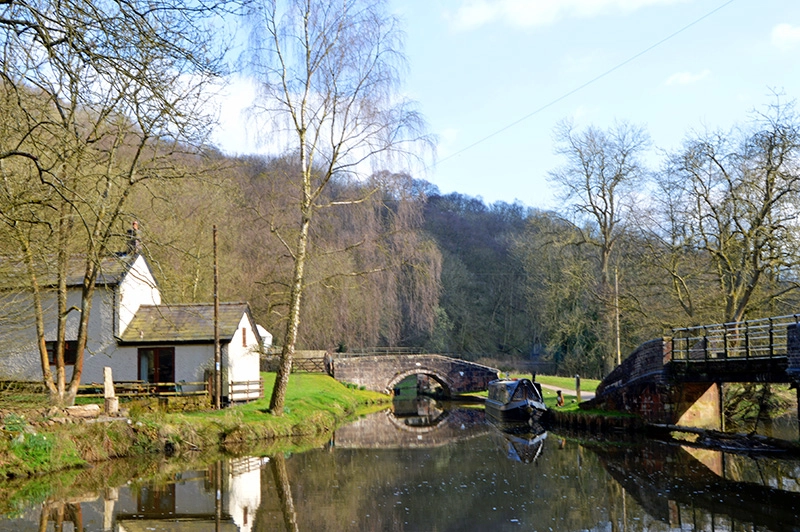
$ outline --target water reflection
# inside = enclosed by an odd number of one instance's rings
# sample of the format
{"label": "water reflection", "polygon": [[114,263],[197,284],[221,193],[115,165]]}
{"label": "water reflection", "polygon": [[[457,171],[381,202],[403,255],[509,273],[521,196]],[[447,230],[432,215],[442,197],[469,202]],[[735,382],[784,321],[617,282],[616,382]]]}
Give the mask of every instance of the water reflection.
{"label": "water reflection", "polygon": [[79,472],[73,481],[57,480],[49,496],[37,498],[0,521],[0,530],[174,531],[349,530],[448,530],[661,531],[681,530],[752,531],[800,530],[800,461],[768,456],[733,455],[657,442],[592,441],[579,444],[573,439],[540,428],[497,426],[485,422],[481,409],[436,405],[423,401],[412,407],[377,413],[336,431],[332,444],[303,453],[256,458],[231,458],[205,465],[180,466],[176,461],[165,461],[127,470],[124,462]]}
{"label": "water reflection", "polygon": [[603,466],[620,485],[641,504],[651,516],[680,529],[689,524],[692,530],[709,530],[726,526],[728,530],[737,529],[736,524],[746,523],[771,530],[799,530],[798,511],[800,507],[800,492],[797,481],[800,475],[800,464],[795,460],[780,460],[765,456],[732,455],[718,451],[670,445],[649,441],[635,447],[593,446],[589,447],[600,459]]}
{"label": "water reflection", "polygon": [[412,400],[393,401],[393,407],[384,411],[364,417],[336,430],[332,439],[332,446],[343,449],[388,448],[420,448],[444,445],[459,441],[473,438],[491,431],[491,426],[487,425],[482,410],[478,408],[454,408],[450,405],[439,402],[429,397],[421,396]]}
{"label": "water reflection", "polygon": [[507,458],[513,461],[521,462],[526,464],[535,462],[540,456],[544,448],[544,442],[547,437],[547,432],[538,422],[530,425],[526,424],[505,424],[501,425],[495,424],[497,431],[502,437],[505,443]]}
{"label": "water reflection", "polygon": [[[129,464],[123,461],[103,465],[104,470],[109,476],[81,474],[74,485],[64,490],[74,492],[68,496],[52,494],[38,505],[32,505],[0,522],[0,530],[75,530],[128,532],[197,530],[236,531],[248,532],[252,529],[254,516],[261,503],[261,471],[268,459],[247,457],[216,462],[202,469],[181,471],[164,480],[140,483],[135,477],[117,485],[108,485],[105,481],[115,479],[114,468],[129,469]],[[101,489],[86,489],[83,485],[106,484]]]}

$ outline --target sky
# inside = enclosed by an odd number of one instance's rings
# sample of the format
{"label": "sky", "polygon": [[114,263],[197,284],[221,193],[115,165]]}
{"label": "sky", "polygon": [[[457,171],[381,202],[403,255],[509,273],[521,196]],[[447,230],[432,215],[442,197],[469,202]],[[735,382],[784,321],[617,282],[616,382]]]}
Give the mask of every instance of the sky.
{"label": "sky", "polygon": [[[546,177],[563,162],[555,152],[554,127],[567,118],[580,129],[590,126],[606,129],[621,120],[645,127],[654,145],[650,163],[657,164],[660,150],[676,150],[691,130],[729,129],[775,101],[774,91],[787,100],[800,99],[800,0],[390,0],[389,9],[400,18],[406,36],[405,49],[408,67],[402,92],[416,103],[438,141],[436,158],[414,176],[435,184],[442,193],[459,192],[492,203],[500,201],[544,209],[558,209],[558,192]],[[222,105],[222,126],[214,137],[228,153],[256,152],[260,149],[243,124],[242,111],[253,95],[246,86],[234,85]]]}

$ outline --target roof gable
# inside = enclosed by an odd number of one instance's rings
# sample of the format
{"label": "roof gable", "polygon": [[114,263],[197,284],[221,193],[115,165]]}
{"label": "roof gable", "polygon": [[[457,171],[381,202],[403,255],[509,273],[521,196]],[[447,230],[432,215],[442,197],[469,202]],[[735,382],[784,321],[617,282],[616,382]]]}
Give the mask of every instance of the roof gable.
{"label": "roof gable", "polygon": [[[123,343],[199,343],[214,342],[214,304],[178,304],[176,305],[142,305],[119,340]],[[254,326],[248,303],[220,303],[219,321],[220,339],[225,342],[229,342],[237,331],[243,315],[246,315],[251,324],[252,329]]]}

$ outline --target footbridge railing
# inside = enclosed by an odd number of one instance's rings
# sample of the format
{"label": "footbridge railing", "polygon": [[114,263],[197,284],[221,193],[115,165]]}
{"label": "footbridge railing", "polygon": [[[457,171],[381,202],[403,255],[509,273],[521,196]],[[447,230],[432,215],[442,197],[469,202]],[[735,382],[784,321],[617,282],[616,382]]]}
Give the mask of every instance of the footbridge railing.
{"label": "footbridge railing", "polygon": [[787,356],[787,327],[800,323],[800,314],[728,323],[699,326],[672,330],[672,360],[706,360],[736,358],[755,358],[762,359],[766,358],[783,357]]}

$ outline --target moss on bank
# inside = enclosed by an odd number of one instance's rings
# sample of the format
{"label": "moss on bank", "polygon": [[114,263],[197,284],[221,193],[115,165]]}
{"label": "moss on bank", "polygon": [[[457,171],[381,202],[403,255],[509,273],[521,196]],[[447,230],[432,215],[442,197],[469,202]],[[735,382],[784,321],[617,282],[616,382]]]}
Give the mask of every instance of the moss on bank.
{"label": "moss on bank", "polygon": [[[42,426],[52,414],[43,413],[27,404],[4,416],[2,434],[0,438],[0,475],[5,478],[24,477],[71,468],[92,462],[163,452],[170,454],[185,451],[217,452],[221,448],[235,448],[280,439],[283,450],[319,444],[318,436],[327,437],[336,425],[356,413],[360,406],[389,402],[391,397],[378,393],[348,388],[328,376],[319,374],[292,374],[290,379],[283,416],[277,417],[269,413],[269,402],[275,378],[275,373],[264,373],[265,397],[257,401],[222,410],[187,413],[168,413],[132,407],[130,417],[125,419]],[[16,406],[6,403],[5,410]]]}

